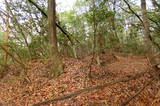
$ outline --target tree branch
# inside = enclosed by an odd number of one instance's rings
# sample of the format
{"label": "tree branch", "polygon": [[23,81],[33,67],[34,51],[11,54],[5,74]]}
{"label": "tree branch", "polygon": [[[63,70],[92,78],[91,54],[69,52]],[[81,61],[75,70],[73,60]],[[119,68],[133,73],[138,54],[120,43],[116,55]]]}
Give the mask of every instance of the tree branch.
{"label": "tree branch", "polygon": [[[151,18],[149,18],[149,20],[156,24],[159,28],[160,27],[159,23],[154,20]],[[117,7],[121,8],[124,12],[130,13],[128,14],[131,14],[131,12],[127,10],[120,6]]]}
{"label": "tree branch", "polygon": [[151,0],[153,4],[154,5],[158,7],[159,10],[160,8],[160,4],[158,4],[156,0]]}
{"label": "tree branch", "polygon": [[[131,12],[134,14],[135,14],[135,15],[141,22],[144,28],[144,23],[142,19],[140,17],[131,7],[129,3],[125,0],[123,0],[126,4]],[[149,39],[152,43],[152,44],[158,48],[160,51],[160,45],[156,42],[154,40],[150,34]]]}
{"label": "tree branch", "polygon": [[143,22],[139,15],[132,9],[129,3],[125,0],[123,0],[126,4],[131,12],[136,15],[136,16],[141,22],[143,25]]}
{"label": "tree branch", "polygon": [[[28,0],[28,2],[29,2],[37,8],[47,19],[48,17],[48,16],[46,12],[38,5],[37,4],[34,0]],[[74,43],[71,39],[69,35],[72,35],[68,33],[70,32],[68,32],[64,29],[57,23],[56,22],[56,26],[60,29],[62,33],[66,35],[70,42],[74,45]],[[75,40],[78,42],[80,41]]]}
{"label": "tree branch", "polygon": [[132,100],[140,94],[149,84],[151,84],[152,81],[156,79],[154,78],[152,79],[147,83],[140,89],[138,91],[136,94],[130,97],[125,101],[119,105],[117,106],[125,106]]}

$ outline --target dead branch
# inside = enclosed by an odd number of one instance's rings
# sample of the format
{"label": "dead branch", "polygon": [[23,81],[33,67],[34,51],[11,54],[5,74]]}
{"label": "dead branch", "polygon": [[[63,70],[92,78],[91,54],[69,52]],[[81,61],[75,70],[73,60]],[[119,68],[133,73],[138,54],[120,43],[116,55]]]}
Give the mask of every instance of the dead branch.
{"label": "dead branch", "polygon": [[106,83],[103,85],[94,86],[78,90],[75,91],[71,93],[66,94],[62,96],[57,97],[49,100],[43,101],[45,102],[41,102],[31,105],[34,106],[38,106],[48,104],[53,102],[58,101],[64,100],[70,98],[74,96],[76,96],[82,93],[86,92],[100,89],[104,89],[106,87],[113,85],[117,83],[123,82],[127,82],[131,80],[134,80],[142,76],[146,73],[148,72],[144,72],[142,73],[136,74],[133,76],[124,78],[110,82]]}
{"label": "dead branch", "polygon": [[136,94],[132,96],[127,99],[127,100],[117,106],[125,106],[132,100],[140,94],[149,84],[151,84],[152,81],[156,79],[154,78],[152,78],[149,82],[145,84],[142,88],[137,91],[139,92],[134,93]]}

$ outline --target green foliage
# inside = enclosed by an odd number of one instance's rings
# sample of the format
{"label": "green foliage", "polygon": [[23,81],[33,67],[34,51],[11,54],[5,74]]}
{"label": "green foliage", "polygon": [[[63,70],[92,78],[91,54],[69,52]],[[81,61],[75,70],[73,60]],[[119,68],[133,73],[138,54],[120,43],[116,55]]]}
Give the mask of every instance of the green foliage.
{"label": "green foliage", "polygon": [[4,32],[1,32],[0,30],[0,41],[2,41],[3,40]]}
{"label": "green foliage", "polygon": [[[92,0],[77,0],[73,8],[73,9],[61,12],[57,12],[57,22],[61,27],[69,32],[69,37],[70,39],[59,30],[57,30],[58,48],[61,53],[67,56],[73,56],[73,44],[76,48],[77,54],[80,55],[86,53],[91,53],[93,49],[93,44],[94,40],[93,36],[94,34],[93,24],[97,25],[96,26],[96,34],[98,34],[102,37],[104,41],[103,48],[110,48],[119,51],[125,52],[144,53],[146,48],[143,42],[143,30],[142,25],[135,15],[130,11],[123,1],[116,0],[116,3],[114,4],[112,0],[95,0],[95,6]],[[25,1],[19,1],[14,0],[9,2],[9,6],[12,11],[9,12],[11,17],[10,18],[10,30],[11,34],[8,42],[3,42],[3,32],[0,32],[0,41],[2,45],[7,45],[9,52],[21,59],[25,59],[29,58],[49,56],[49,48],[50,48],[47,29],[47,18],[41,14],[41,12],[34,6]],[[155,42],[160,45],[160,39],[159,35],[160,31],[160,12],[149,7],[148,12],[150,23],[151,34]],[[141,10],[139,6],[133,1],[128,1],[134,11],[140,15]],[[47,2],[44,0],[36,0],[36,4],[37,3],[45,10],[47,10]],[[3,61],[2,50],[0,50],[0,60]],[[2,22],[1,27],[5,29],[5,24],[6,23]],[[1,16],[5,21],[6,16]],[[114,5],[116,6],[114,10]],[[73,43],[72,45],[71,40]],[[10,13],[13,12],[13,14]]]}
{"label": "green foliage", "polygon": [[91,23],[94,21],[93,17],[95,17],[96,23],[102,23],[103,22],[108,18],[114,15],[114,12],[110,11],[107,10],[109,9],[105,6],[106,7],[100,7],[92,8],[86,13],[85,17],[86,17],[88,22]]}
{"label": "green foliage", "polygon": [[5,44],[9,45],[8,46],[8,49],[10,53],[21,59],[25,59],[29,58],[29,53],[27,48],[23,47],[24,46],[14,42],[9,42]]}
{"label": "green foliage", "polygon": [[136,53],[141,54],[146,52],[145,49],[145,45],[139,44],[141,43],[134,40],[129,39],[128,41],[127,39],[127,41],[121,49],[122,52],[131,53]]}
{"label": "green foliage", "polygon": [[30,48],[32,52],[32,56],[35,57],[48,56],[49,55],[48,51],[49,53],[49,46],[47,42],[49,42],[47,36],[37,36],[33,38],[32,37],[31,43],[30,41],[29,48]]}

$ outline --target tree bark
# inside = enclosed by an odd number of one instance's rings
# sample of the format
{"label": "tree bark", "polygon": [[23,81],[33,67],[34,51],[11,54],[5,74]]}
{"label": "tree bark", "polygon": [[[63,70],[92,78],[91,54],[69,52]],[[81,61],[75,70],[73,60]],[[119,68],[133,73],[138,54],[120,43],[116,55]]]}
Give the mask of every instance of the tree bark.
{"label": "tree bark", "polygon": [[50,53],[52,62],[52,66],[51,77],[57,77],[61,73],[63,69],[63,65],[61,60],[58,54],[59,54],[58,51],[57,39],[56,32],[56,5],[55,0],[48,0],[48,27],[50,28],[48,28],[50,43],[50,47],[51,45],[50,49]]}
{"label": "tree bark", "polygon": [[[3,38],[5,42],[8,42],[9,36],[9,8],[8,10],[7,4],[5,4],[6,12],[7,10],[6,23],[6,30],[4,34],[4,38]],[[4,54],[4,60],[5,66],[7,63],[7,59],[8,55],[5,51]],[[5,47],[7,49],[8,49],[6,45]]]}
{"label": "tree bark", "polygon": [[150,35],[151,37],[150,33],[149,24],[147,13],[146,6],[146,0],[141,0],[141,4],[142,16],[143,23],[144,33],[144,38],[146,39],[144,39],[146,43],[150,43],[151,42],[150,39]]}
{"label": "tree bark", "polygon": [[93,43],[94,47],[93,50],[94,52],[93,57],[93,59],[95,54],[95,58],[98,65],[100,65],[100,61],[99,52],[99,41],[98,41],[100,37],[100,36],[97,32],[97,27],[98,25],[96,19],[96,5],[95,0],[92,0],[92,8],[94,8],[93,11],[93,18],[92,16],[93,20],[93,31],[94,39]]}
{"label": "tree bark", "polygon": [[113,11],[114,13],[112,17],[111,18],[112,28],[114,37],[116,38],[118,44],[119,43],[120,45],[120,41],[117,33],[115,22],[116,8],[116,2],[118,1],[114,0],[113,3]]}

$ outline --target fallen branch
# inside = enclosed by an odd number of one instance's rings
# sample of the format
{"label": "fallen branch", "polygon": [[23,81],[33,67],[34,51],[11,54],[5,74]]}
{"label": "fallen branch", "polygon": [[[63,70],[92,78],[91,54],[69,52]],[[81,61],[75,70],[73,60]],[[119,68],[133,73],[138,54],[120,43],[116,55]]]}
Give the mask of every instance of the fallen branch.
{"label": "fallen branch", "polygon": [[53,102],[58,101],[64,100],[70,98],[74,96],[76,96],[82,93],[86,92],[100,89],[104,89],[106,87],[113,85],[117,83],[124,82],[128,82],[128,81],[136,79],[142,76],[146,73],[148,72],[142,72],[144,73],[135,74],[135,75],[130,77],[124,78],[110,82],[106,83],[103,85],[94,86],[78,90],[71,93],[66,94],[62,96],[57,97],[49,100],[43,101],[45,102],[41,102],[31,105],[34,106],[38,106],[48,104]]}
{"label": "fallen branch", "polygon": [[156,79],[154,78],[152,78],[149,82],[145,84],[142,88],[138,90],[138,92],[134,95],[128,98],[127,100],[117,106],[125,106],[132,100],[140,94],[149,84],[151,84],[152,81]]}

